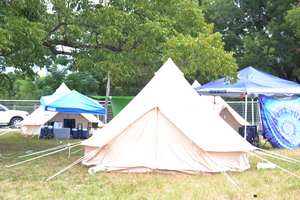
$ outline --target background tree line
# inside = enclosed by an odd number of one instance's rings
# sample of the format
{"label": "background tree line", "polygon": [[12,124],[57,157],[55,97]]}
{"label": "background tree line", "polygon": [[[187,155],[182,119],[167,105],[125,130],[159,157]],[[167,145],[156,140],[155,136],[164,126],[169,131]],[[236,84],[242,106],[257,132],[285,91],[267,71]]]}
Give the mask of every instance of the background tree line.
{"label": "background tree line", "polygon": [[[2,0],[0,4],[0,98],[31,99],[37,99],[42,95],[51,94],[63,80],[70,87],[88,95],[99,94],[105,94],[106,78],[108,71],[112,77],[112,95],[135,95],[149,80],[155,72],[168,57],[172,57],[182,70],[189,81],[196,79],[202,83],[206,82],[224,75],[233,76],[238,68],[250,65],[263,69],[285,78],[300,82],[300,48],[299,44],[300,32],[300,12],[298,0],[155,0],[151,1],[145,0],[104,0],[99,2],[86,0]],[[51,74],[41,78],[33,71],[37,67],[46,67]],[[4,73],[8,66],[16,69],[11,73]]]}
{"label": "background tree line", "polygon": [[201,4],[204,9],[206,20],[215,24],[215,31],[221,32],[225,45],[225,50],[235,52],[235,57],[239,66],[242,67],[248,65],[252,65],[258,67],[284,78],[295,81],[300,82],[300,6],[299,0],[203,0]]}

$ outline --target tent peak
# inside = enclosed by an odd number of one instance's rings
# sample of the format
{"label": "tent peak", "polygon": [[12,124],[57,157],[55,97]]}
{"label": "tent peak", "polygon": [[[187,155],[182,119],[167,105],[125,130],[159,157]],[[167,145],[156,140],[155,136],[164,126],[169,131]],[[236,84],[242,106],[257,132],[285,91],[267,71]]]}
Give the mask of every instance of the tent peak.
{"label": "tent peak", "polygon": [[162,74],[166,74],[167,73],[169,77],[170,73],[179,75],[183,76],[183,73],[179,68],[173,61],[171,58],[168,58],[168,59],[161,67],[156,73],[155,71],[155,76],[158,75]]}
{"label": "tent peak", "polygon": [[58,87],[54,93],[55,95],[60,94],[62,94],[66,92],[70,92],[71,91],[63,81],[59,87]]}
{"label": "tent peak", "polygon": [[193,88],[196,88],[201,87],[201,84],[196,80],[195,79],[192,85]]}
{"label": "tent peak", "polygon": [[252,66],[247,66],[249,67],[246,67],[238,72],[238,78],[242,79],[245,78],[249,80],[253,80],[257,78],[258,77],[265,76],[265,78],[274,78],[276,80],[280,80],[280,81],[284,80],[284,81],[288,81],[289,80],[285,80],[278,77],[268,73],[264,71],[259,70]]}
{"label": "tent peak", "polygon": [[255,70],[256,72],[256,68],[255,68],[252,66],[247,66],[245,67],[240,71],[245,70]]}

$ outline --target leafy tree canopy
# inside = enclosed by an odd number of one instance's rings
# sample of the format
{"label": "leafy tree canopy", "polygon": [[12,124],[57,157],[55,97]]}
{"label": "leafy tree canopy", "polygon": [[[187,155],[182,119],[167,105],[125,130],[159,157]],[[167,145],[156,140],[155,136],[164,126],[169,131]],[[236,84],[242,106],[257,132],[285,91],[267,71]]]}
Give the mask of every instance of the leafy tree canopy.
{"label": "leafy tree canopy", "polygon": [[299,24],[299,0],[204,0],[200,2],[204,10],[206,19],[210,22],[215,24],[215,31],[219,31],[222,35],[225,43],[225,49],[229,51],[234,51],[240,67],[251,65],[265,69],[285,78],[300,82],[300,72],[299,68],[300,62],[299,45],[300,47],[299,32],[300,29]]}
{"label": "leafy tree canopy", "polygon": [[[153,76],[153,72],[170,56],[175,60],[186,74],[189,80],[198,79],[202,82],[208,81],[221,75],[232,75],[237,67],[231,52],[224,51],[221,35],[213,32],[213,25],[206,22],[197,1],[183,0],[119,0],[105,1],[97,4],[87,0],[29,0],[11,1],[7,0],[0,3],[0,11],[4,17],[1,17],[0,30],[0,53],[7,66],[12,66],[30,74],[33,66],[46,66],[50,68],[58,62],[66,66],[67,70],[75,71],[75,75],[69,75],[69,84],[75,87],[79,87],[78,81],[86,77],[87,83],[81,84],[80,89],[92,94],[94,90],[101,91],[105,88],[105,77],[109,70],[114,88],[113,93],[124,94],[134,94]],[[92,92],[88,84],[93,84]]]}

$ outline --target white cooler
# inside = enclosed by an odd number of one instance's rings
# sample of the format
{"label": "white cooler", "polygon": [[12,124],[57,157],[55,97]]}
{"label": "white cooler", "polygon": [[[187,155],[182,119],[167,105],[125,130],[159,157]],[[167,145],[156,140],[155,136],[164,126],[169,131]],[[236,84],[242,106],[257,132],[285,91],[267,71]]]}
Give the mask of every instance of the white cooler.
{"label": "white cooler", "polygon": [[70,129],[71,128],[56,128],[53,130],[54,136],[54,138],[61,139],[69,139],[71,138]]}

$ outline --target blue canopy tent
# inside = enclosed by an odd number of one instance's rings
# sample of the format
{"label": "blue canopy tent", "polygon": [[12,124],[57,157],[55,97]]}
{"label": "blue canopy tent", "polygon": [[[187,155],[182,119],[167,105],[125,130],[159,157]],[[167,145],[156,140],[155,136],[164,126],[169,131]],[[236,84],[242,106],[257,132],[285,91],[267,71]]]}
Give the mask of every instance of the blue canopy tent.
{"label": "blue canopy tent", "polygon": [[233,97],[237,97],[241,95],[241,94],[245,95],[258,96],[259,94],[270,95],[289,95],[300,94],[300,85],[294,82],[283,79],[264,72],[256,69],[250,66],[239,71],[237,75],[237,81],[231,84],[229,78],[222,78],[205,84],[200,87],[196,88],[197,91],[202,94],[216,95]]}
{"label": "blue canopy tent", "polygon": [[103,115],[106,113],[106,109],[100,104],[97,101],[90,98],[74,90],[72,90],[72,91],[57,95],[43,96],[40,100],[41,103],[44,107],[46,111],[64,112],[67,113],[88,113],[92,114]]}
{"label": "blue canopy tent", "polygon": [[[267,95],[281,95],[287,96],[296,95],[300,94],[300,85],[294,82],[286,80],[280,78],[256,69],[250,66],[239,71],[237,75],[237,81],[232,83],[231,83],[229,78],[225,77],[205,84],[197,88],[196,89],[198,93],[206,95],[215,95],[231,97],[238,97],[242,95],[245,96],[245,120],[247,120],[247,103],[248,96],[255,97],[262,94]],[[246,128],[244,136],[246,138]],[[253,116],[252,118],[252,124],[253,122]],[[253,97],[251,101],[253,102]],[[253,103],[252,107],[253,110]]]}

